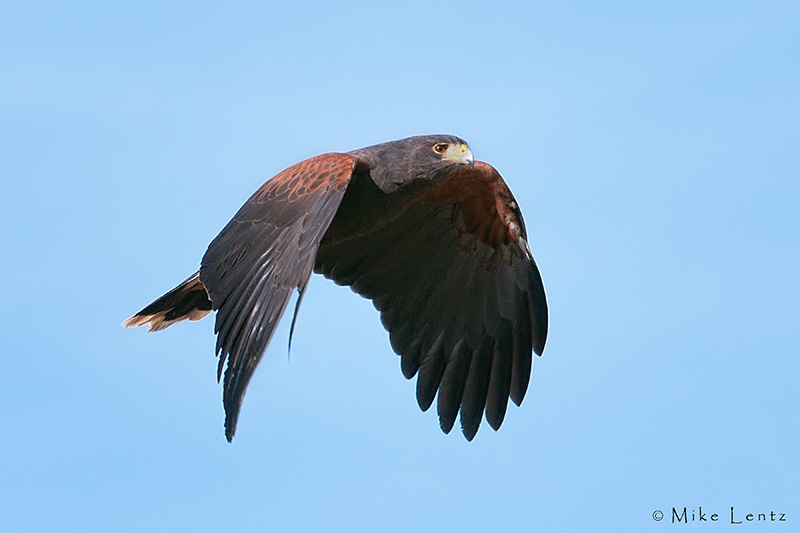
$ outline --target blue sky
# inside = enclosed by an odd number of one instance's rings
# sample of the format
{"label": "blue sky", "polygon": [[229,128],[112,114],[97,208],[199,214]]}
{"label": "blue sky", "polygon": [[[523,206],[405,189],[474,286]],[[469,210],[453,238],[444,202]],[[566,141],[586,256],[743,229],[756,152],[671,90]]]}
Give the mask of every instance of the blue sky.
{"label": "blue sky", "polygon": [[[797,397],[800,246],[799,181],[800,8],[794,2],[552,3],[347,4],[298,2],[293,5],[129,2],[0,3],[0,166],[3,186],[0,330],[5,355],[0,418],[5,435],[0,446],[0,529],[11,531],[215,531],[223,529],[287,531],[479,531],[489,527],[529,531],[667,531],[671,507],[737,514],[780,512],[800,524]],[[440,432],[434,412],[421,413],[371,303],[321,278],[313,278],[298,319],[290,361],[287,357],[288,320],[280,327],[251,384],[233,445],[225,442],[211,318],[153,334],[120,328],[120,322],[194,271],[207,245],[249,195],[271,175],[306,157],[434,131],[457,134],[504,175],[522,207],[550,300],[551,328],[544,356],[535,360],[531,387],[521,408],[511,408],[499,433],[483,424],[474,442]],[[662,523],[651,518],[656,509],[668,514]]]}

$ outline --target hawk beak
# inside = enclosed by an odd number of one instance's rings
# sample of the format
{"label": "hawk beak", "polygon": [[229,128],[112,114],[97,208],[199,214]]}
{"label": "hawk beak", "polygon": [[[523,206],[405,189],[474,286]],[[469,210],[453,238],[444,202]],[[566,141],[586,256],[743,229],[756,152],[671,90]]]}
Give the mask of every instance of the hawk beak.
{"label": "hawk beak", "polygon": [[474,168],[474,158],[470,150],[468,149],[462,157],[464,164],[469,164],[470,168]]}
{"label": "hawk beak", "polygon": [[449,161],[465,165],[468,165],[472,168],[474,168],[474,158],[472,153],[469,149],[466,144],[462,144],[459,146],[452,145],[448,150],[448,151],[442,159],[445,161]]}

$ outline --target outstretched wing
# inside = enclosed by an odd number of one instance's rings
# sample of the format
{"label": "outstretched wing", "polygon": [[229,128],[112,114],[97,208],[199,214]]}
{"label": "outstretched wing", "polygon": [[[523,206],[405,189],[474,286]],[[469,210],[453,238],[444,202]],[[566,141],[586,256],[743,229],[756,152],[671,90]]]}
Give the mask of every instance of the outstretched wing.
{"label": "outstretched wing", "polygon": [[394,350],[401,356],[401,369],[409,380],[417,373],[417,399],[421,408],[427,411],[438,391],[438,413],[442,429],[449,433],[460,409],[463,434],[470,441],[476,433],[484,413],[491,426],[498,430],[504,418],[509,397],[519,405],[524,398],[531,373],[532,350],[541,355],[547,334],[548,311],[541,278],[527,243],[523,220],[513,196],[497,171],[486,163],[476,162],[474,168],[463,167],[454,177],[409,204],[397,203],[403,211],[369,231],[348,235],[333,231],[320,244],[315,270],[373,301],[388,332]]}
{"label": "outstretched wing", "polygon": [[227,357],[228,364],[225,371],[223,401],[226,413],[226,437],[232,439],[245,389],[269,341],[294,289],[303,292],[310,276],[319,243],[335,214],[358,161],[355,157],[347,154],[325,154],[301,162],[276,175],[257,191],[244,205],[210,245],[203,258],[199,276],[209,295],[213,310],[217,311],[215,329],[217,336],[216,351],[219,357],[218,380]]}

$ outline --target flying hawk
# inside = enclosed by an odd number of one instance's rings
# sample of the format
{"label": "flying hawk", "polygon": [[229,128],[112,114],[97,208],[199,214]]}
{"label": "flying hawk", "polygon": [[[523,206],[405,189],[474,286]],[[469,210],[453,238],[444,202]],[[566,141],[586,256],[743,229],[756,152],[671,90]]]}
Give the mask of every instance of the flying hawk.
{"label": "flying hawk", "polygon": [[216,310],[218,381],[224,371],[225,436],[232,441],[245,391],[295,288],[299,293],[291,327],[313,270],[371,300],[379,312],[406,379],[417,375],[416,397],[421,410],[428,410],[438,392],[437,408],[442,431],[449,433],[460,409],[462,432],[469,441],[475,436],[484,413],[491,427],[498,430],[504,418],[509,397],[519,406],[528,388],[533,353],[542,354],[547,334],[548,310],[541,277],[529,247],[520,209],[504,180],[490,164],[475,161],[465,140],[451,135],[430,135],[384,143],[346,153],[329,153],[307,159],[277,174],[254,193],[208,247],[197,273],[123,323],[126,327],[146,325],[154,332],[184,319],[197,320]]}

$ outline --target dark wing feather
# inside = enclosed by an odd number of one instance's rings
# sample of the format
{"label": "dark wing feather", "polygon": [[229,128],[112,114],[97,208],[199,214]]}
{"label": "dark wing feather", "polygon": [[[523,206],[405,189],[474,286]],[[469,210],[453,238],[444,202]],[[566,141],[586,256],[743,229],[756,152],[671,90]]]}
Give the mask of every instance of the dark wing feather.
{"label": "dark wing feather", "polygon": [[213,309],[217,311],[215,330],[218,336],[216,350],[219,357],[218,380],[226,360],[223,401],[226,413],[226,437],[232,439],[245,389],[269,341],[294,289],[304,291],[311,273],[319,243],[334,217],[358,161],[354,156],[343,154],[326,154],[306,160],[283,171],[270,180],[251,197],[210,245],[202,260],[200,279],[208,292]]}
{"label": "dark wing feather", "polygon": [[438,413],[443,431],[449,432],[460,409],[464,436],[472,440],[484,415],[495,430],[502,424],[509,396],[518,405],[524,397],[531,372],[532,350],[541,355],[547,334],[547,306],[541,278],[527,244],[524,223],[512,194],[494,167],[477,161],[473,170],[465,166],[455,176],[425,194],[403,203],[402,191],[382,198],[376,195],[372,203],[380,205],[384,216],[369,231],[349,232],[339,228],[336,219],[320,245],[315,270],[373,300],[387,330],[394,350],[401,356],[401,369],[408,379],[418,373],[417,398],[421,409],[428,410],[438,389]]}

